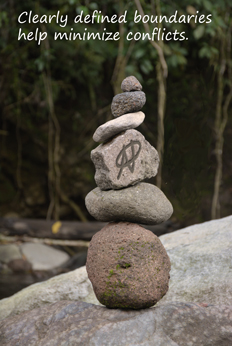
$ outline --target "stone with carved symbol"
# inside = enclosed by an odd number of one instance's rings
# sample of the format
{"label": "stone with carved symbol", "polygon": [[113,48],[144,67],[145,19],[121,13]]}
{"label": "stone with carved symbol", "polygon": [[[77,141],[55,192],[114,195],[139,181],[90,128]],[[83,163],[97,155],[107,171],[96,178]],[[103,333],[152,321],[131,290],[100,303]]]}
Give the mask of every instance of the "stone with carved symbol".
{"label": "stone with carved symbol", "polygon": [[104,191],[99,188],[96,188],[87,195],[85,199],[86,208],[93,217],[99,221],[107,222],[114,221],[125,221],[143,224],[153,225],[161,223],[169,219],[173,212],[173,207],[162,191],[154,185],[147,183],[138,183],[140,184],[119,190],[112,190]]}
{"label": "stone with carved symbol", "polygon": [[95,180],[99,188],[103,190],[114,189],[119,189],[136,184],[144,179],[154,177],[157,173],[159,162],[159,157],[156,149],[149,144],[141,133],[132,129],[121,133],[108,142],[101,144],[91,152],[91,158],[96,168]]}

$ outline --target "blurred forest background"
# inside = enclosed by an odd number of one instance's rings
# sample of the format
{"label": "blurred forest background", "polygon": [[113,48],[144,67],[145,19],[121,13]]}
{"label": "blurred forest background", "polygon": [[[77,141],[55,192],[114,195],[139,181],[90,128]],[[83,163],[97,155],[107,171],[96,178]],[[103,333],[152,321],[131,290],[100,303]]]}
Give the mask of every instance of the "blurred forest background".
{"label": "blurred forest background", "polygon": [[[120,85],[125,76],[134,75],[140,80],[148,100],[143,109],[146,119],[139,129],[150,143],[158,149],[161,159],[159,175],[150,182],[159,185],[174,206],[174,213],[172,219],[183,227],[195,223],[226,216],[232,213],[232,68],[231,38],[232,30],[232,0],[183,0],[117,1],[109,0],[96,2],[72,0],[31,1],[1,0],[0,8],[0,217],[17,215],[24,218],[31,218],[92,221],[83,201],[87,193],[96,186],[94,179],[95,170],[90,158],[90,151],[97,145],[91,138],[97,127],[112,118],[110,107],[113,96],[121,92]],[[140,32],[152,31],[155,24],[135,24],[132,19],[136,9],[140,13],[172,16],[177,9],[179,14],[212,14],[212,22],[208,24],[163,23],[159,26],[172,31],[186,31],[187,41],[126,41],[127,31]],[[101,41],[97,40],[83,41],[53,41],[54,31],[70,32],[72,26],[75,32],[83,32],[86,26],[92,31],[102,32],[105,26],[109,31],[120,31],[120,41]],[[95,9],[110,16],[128,11],[126,24],[73,24],[72,20],[78,13],[91,14]],[[20,13],[32,10],[35,15],[54,14],[59,10],[61,14],[68,14],[70,21],[66,27],[62,28],[56,24],[19,24],[17,20]],[[20,26],[26,32],[35,31],[35,27],[48,32],[48,38],[39,47],[36,41],[17,40]]]}

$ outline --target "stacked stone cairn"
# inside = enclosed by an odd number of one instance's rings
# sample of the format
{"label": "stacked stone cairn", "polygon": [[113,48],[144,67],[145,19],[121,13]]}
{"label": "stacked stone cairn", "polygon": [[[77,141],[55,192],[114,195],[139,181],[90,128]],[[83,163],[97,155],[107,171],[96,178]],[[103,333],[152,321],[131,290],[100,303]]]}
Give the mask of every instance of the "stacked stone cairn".
{"label": "stacked stone cairn", "polygon": [[169,279],[170,261],[165,249],[157,236],[138,224],[153,225],[164,222],[172,216],[173,209],[171,204],[161,190],[154,185],[141,181],[156,176],[159,163],[159,157],[156,149],[149,144],[141,133],[134,129],[144,121],[145,115],[140,111],[146,101],[145,93],[141,91],[143,87],[133,75],[123,80],[121,87],[123,92],[113,98],[111,109],[115,118],[98,127],[93,136],[94,141],[102,143],[91,152],[91,158],[96,168],[95,180],[98,187],[91,191],[86,197],[86,206],[90,214],[99,221],[109,222],[104,228],[94,235],[90,243],[87,259],[86,268],[96,296],[101,303],[109,308],[141,309],[150,307],[157,303],[167,292]]}

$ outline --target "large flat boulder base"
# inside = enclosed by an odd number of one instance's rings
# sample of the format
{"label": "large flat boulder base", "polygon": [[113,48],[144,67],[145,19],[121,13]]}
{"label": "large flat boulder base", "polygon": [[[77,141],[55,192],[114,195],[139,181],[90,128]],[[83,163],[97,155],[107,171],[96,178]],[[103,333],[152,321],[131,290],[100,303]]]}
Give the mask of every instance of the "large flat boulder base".
{"label": "large flat boulder base", "polygon": [[1,346],[72,346],[76,345],[95,346],[188,346],[228,346],[232,344],[232,306],[203,306],[192,303],[171,303],[149,309],[139,310],[128,310],[110,309],[82,302],[63,301],[24,313],[19,316],[15,316],[0,322],[0,342]]}
{"label": "large flat boulder base", "polygon": [[159,237],[171,260],[171,276],[168,293],[152,308],[137,311],[131,310],[109,309],[99,306],[91,285],[84,267],[69,273],[60,275],[49,280],[29,287],[9,298],[0,301],[0,345],[35,346],[94,345],[137,345],[148,346],[152,345],[161,346],[228,346],[232,344],[232,270],[231,259],[232,237],[232,216],[196,225]]}

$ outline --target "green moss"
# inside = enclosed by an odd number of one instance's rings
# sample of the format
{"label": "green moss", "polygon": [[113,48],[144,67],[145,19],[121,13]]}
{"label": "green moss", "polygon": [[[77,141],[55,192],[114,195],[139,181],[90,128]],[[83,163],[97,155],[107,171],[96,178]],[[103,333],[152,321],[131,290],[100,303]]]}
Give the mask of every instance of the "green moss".
{"label": "green moss", "polygon": [[113,269],[111,269],[110,271],[109,269],[109,274],[108,279],[111,278],[114,273]]}

